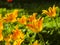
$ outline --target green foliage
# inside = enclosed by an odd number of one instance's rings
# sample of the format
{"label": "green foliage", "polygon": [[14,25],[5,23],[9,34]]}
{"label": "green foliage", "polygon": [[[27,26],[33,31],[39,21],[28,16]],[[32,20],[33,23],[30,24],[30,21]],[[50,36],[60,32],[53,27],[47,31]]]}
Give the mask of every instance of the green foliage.
{"label": "green foliage", "polygon": [[[43,28],[42,32],[38,33],[37,34],[32,32],[32,31],[25,27],[25,25],[19,24],[20,23],[14,22],[13,24],[11,23],[6,24],[8,23],[4,23],[4,26],[3,35],[6,36],[11,33],[14,28],[14,26],[16,26],[18,24],[20,30],[21,28],[22,30],[25,34],[25,39],[23,43],[21,44],[24,45],[30,45],[36,40],[38,40],[39,41],[41,45],[60,45],[60,17],[59,12],[60,14],[60,8],[57,8],[57,12],[56,16],[57,14],[56,18],[53,18],[53,19],[47,16],[44,16],[44,19]],[[15,9],[9,10],[8,11],[5,7],[4,10],[2,7],[0,10],[0,14],[4,14],[1,16],[5,16],[5,14],[13,11]],[[26,10],[20,9],[19,8],[19,12],[18,17],[22,17],[20,16],[25,15],[28,17],[29,16],[27,12],[24,11]],[[43,14],[39,14],[38,13],[37,18],[41,15]],[[2,45],[1,42],[0,44]],[[3,43],[3,42],[2,41],[2,43]]]}

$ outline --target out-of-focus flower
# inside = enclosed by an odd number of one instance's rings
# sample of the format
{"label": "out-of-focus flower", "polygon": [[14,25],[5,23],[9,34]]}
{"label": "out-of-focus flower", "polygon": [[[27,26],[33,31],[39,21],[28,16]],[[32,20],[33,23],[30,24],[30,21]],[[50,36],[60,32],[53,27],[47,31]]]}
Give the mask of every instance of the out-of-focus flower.
{"label": "out-of-focus flower", "polygon": [[11,43],[9,42],[5,42],[5,45],[11,45]]}
{"label": "out-of-focus flower", "polygon": [[17,19],[19,23],[24,24],[28,23],[27,22],[27,19],[25,15],[21,16],[23,17]]}
{"label": "out-of-focus flower", "polygon": [[3,39],[2,31],[3,29],[3,24],[0,20],[0,41],[4,40]]}
{"label": "out-of-focus flower", "polygon": [[2,30],[0,30],[0,41],[4,40],[3,39]]}
{"label": "out-of-focus flower", "polygon": [[7,0],[7,2],[11,3],[13,0]]}
{"label": "out-of-focus flower", "polygon": [[14,12],[6,14],[4,18],[2,19],[6,22],[15,22],[18,15],[18,10],[14,10]]}
{"label": "out-of-focus flower", "polygon": [[37,13],[33,13],[33,15],[31,15],[28,19],[29,22],[32,22],[36,20],[36,17]]}
{"label": "out-of-focus flower", "polygon": [[8,36],[3,39],[7,42],[10,42],[12,39],[12,35],[8,35]]}
{"label": "out-of-focus flower", "polygon": [[42,14],[45,14],[49,16],[50,17],[55,17],[56,15],[56,8],[54,4],[53,7],[49,7],[47,12],[47,10],[42,10]]}
{"label": "out-of-focus flower", "polygon": [[3,22],[0,21],[0,30],[3,30]]}
{"label": "out-of-focus flower", "polygon": [[19,13],[18,9],[16,9],[13,11],[13,15],[16,15],[13,17],[17,17],[18,15],[18,11]]}
{"label": "out-of-focus flower", "polygon": [[2,14],[0,14],[0,19],[2,19]]}
{"label": "out-of-focus flower", "polygon": [[13,32],[12,36],[12,40],[14,40],[13,45],[21,45],[21,44],[24,40],[24,34],[20,29],[19,31],[18,26],[17,24],[15,28],[17,29],[13,30],[12,34]]}
{"label": "out-of-focus flower", "polygon": [[27,24],[28,28],[32,30],[32,31],[37,33],[41,31],[42,31],[43,27],[43,18],[41,18],[35,21],[31,24]]}
{"label": "out-of-focus flower", "polygon": [[0,41],[4,40],[3,39],[3,36],[1,32],[0,34]]}
{"label": "out-of-focus flower", "polygon": [[8,35],[8,36],[4,38],[5,42],[5,45],[11,45],[10,42],[12,39],[11,40],[12,35]]}
{"label": "out-of-focus flower", "polygon": [[31,45],[39,45],[38,40],[37,40]]}
{"label": "out-of-focus flower", "polygon": [[13,45],[22,45],[20,44],[24,41],[22,39],[18,39],[14,41]]}
{"label": "out-of-focus flower", "polygon": [[24,35],[21,30],[17,29],[15,31],[14,29],[12,33],[13,33],[12,35],[12,39],[15,40],[20,39],[24,39]]}
{"label": "out-of-focus flower", "polygon": [[43,19],[42,17],[38,19],[37,26],[38,27],[41,32],[43,28],[43,23],[44,17]]}

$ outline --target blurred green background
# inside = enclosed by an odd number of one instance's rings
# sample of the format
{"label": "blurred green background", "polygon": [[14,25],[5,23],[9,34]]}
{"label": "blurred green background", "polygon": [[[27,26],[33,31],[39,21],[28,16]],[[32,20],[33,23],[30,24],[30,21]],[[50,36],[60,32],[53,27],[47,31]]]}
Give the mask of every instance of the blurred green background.
{"label": "blurred green background", "polygon": [[7,1],[9,0],[0,0],[0,8],[5,8],[10,9],[19,8],[20,10],[20,8],[24,9],[30,13],[31,12],[36,12],[40,13],[42,9],[46,9],[50,6],[54,5],[55,3],[55,5],[60,7],[60,0],[13,0],[10,2]]}
{"label": "blurred green background", "polygon": [[[55,4],[56,6],[60,7],[60,0],[13,0],[12,2],[8,2],[7,0],[0,0],[0,8],[2,8],[2,9],[0,9],[0,13],[2,13],[4,15],[4,13],[11,12],[13,9],[20,9],[20,13],[19,14],[21,17],[23,14],[28,13],[30,14],[30,13],[37,12],[40,15],[40,13],[42,12],[43,9],[48,9],[48,7],[53,6]],[[54,24],[51,24],[52,21],[51,20],[50,18],[47,17],[46,16],[44,21],[45,21],[45,25],[48,25],[46,27],[44,27],[43,31],[41,33],[45,42],[46,42],[46,45],[60,45],[60,21],[59,21],[60,20],[60,12],[59,12],[59,17],[54,20],[57,20],[57,22],[59,26],[58,29],[56,28],[55,23],[53,22]],[[21,10],[21,9],[24,9],[24,10]],[[54,25],[53,27],[51,25]],[[8,11],[6,12],[6,10]],[[48,21],[48,23],[46,23]],[[4,9],[3,8],[4,8]],[[54,26],[55,26],[55,27]],[[52,28],[51,28],[52,27]]]}

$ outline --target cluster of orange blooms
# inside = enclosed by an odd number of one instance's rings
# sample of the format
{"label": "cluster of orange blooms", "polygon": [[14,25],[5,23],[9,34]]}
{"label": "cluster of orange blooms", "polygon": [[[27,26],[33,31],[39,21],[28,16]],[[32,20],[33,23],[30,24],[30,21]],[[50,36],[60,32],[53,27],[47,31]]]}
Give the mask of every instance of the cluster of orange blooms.
{"label": "cluster of orange blooms", "polygon": [[[4,28],[3,23],[6,22],[7,23],[12,22],[10,23],[19,22],[21,24],[27,25],[25,26],[35,33],[41,32],[43,28],[43,19],[45,18],[41,17],[40,16],[37,20],[36,17],[37,13],[33,13],[31,16],[27,17],[24,15],[20,18],[17,18],[18,14],[18,10],[14,10],[13,12],[9,13],[6,14],[5,17],[2,17],[1,13],[0,16],[0,41],[1,41],[5,40],[6,44],[4,45],[11,45],[10,42],[11,41],[13,40],[13,42],[14,40],[13,45],[21,45],[21,44],[24,40],[25,35],[24,34],[19,28],[18,30],[18,25],[14,26],[16,27],[15,30],[12,30],[12,34],[8,34],[7,37],[4,37],[2,33],[2,32]],[[53,8],[51,7],[49,7],[48,11],[46,10],[42,10],[42,14],[45,14],[49,16],[50,17],[55,17],[56,15],[56,8],[54,4]],[[39,41],[35,41],[32,45],[39,45],[38,42]]]}

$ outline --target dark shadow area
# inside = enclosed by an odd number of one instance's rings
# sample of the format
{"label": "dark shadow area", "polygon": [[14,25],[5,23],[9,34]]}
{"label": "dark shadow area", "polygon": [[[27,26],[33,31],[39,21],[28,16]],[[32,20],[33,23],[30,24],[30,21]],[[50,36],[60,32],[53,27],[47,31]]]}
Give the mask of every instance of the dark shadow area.
{"label": "dark shadow area", "polygon": [[12,9],[16,9],[16,8],[20,9],[24,9],[25,11],[29,13],[29,14],[34,12],[41,13],[41,12],[43,9],[47,9],[49,7],[54,5],[55,3],[56,6],[60,6],[60,0],[14,0],[11,2],[7,2],[7,0],[1,0],[0,3],[0,8]]}
{"label": "dark shadow area", "polygon": [[[49,29],[44,28],[44,30],[48,31],[44,33],[41,33],[43,37],[45,42],[48,41],[49,44],[52,45],[60,45],[60,32],[59,34],[60,30],[59,32],[60,28],[57,29],[53,28],[47,28]],[[52,35],[50,34],[52,30],[54,30]],[[47,32],[50,30],[50,32],[48,34]],[[46,45],[47,45],[47,44],[46,43]]]}
{"label": "dark shadow area", "polygon": [[0,0],[0,8],[5,8],[10,9],[21,8],[26,10],[30,10],[27,12],[40,12],[40,10],[44,9],[45,7],[45,9],[49,7],[50,6],[54,5],[54,3],[57,7],[58,6],[60,5],[60,1],[58,0],[14,0],[11,2],[6,1],[8,0]]}

